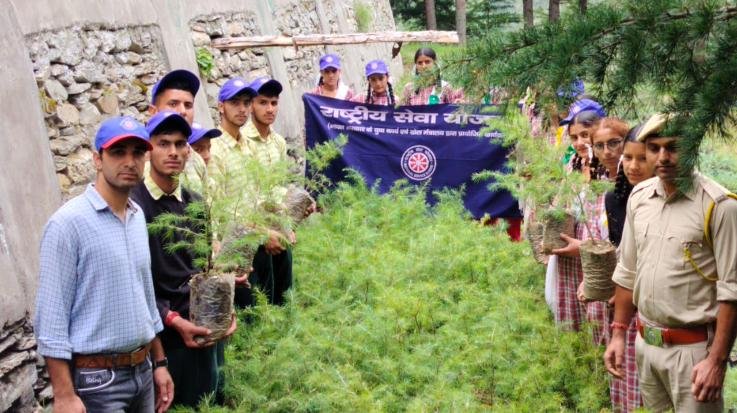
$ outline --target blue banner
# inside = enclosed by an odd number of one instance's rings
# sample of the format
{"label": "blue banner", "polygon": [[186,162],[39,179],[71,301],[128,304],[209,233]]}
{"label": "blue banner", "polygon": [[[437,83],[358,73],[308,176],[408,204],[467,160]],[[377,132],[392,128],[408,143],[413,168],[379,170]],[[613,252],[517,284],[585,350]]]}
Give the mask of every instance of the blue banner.
{"label": "blue banner", "polygon": [[[369,105],[307,94],[303,94],[307,148],[345,134],[349,137],[341,158],[335,160],[326,174],[334,182],[343,179],[343,170],[348,167],[359,171],[370,185],[380,178],[379,190],[387,192],[396,180],[403,179],[418,185],[429,181],[430,190],[465,186],[464,204],[477,219],[487,214],[493,217],[521,217],[517,201],[506,191],[491,192],[488,188],[489,182],[476,183],[471,180],[472,174],[484,170],[503,170],[508,153],[506,149],[489,141],[499,133],[485,130],[487,120],[500,114],[484,111],[485,106],[462,107],[447,104],[397,107]],[[429,193],[428,202],[435,202]]]}

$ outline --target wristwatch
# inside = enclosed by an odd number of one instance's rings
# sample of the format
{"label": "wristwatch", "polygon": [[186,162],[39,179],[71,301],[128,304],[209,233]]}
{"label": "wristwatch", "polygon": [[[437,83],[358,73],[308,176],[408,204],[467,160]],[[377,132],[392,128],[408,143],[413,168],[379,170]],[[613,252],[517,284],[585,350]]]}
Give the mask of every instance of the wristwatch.
{"label": "wristwatch", "polygon": [[154,370],[160,367],[167,367],[168,365],[168,360],[165,356],[163,359],[156,361],[153,362],[153,368]]}

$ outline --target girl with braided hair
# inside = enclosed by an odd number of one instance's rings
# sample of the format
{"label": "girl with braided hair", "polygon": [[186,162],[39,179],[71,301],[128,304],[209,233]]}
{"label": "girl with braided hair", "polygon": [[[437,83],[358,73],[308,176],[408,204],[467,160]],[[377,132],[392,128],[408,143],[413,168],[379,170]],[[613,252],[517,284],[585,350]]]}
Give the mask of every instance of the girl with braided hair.
{"label": "girl with braided hair", "polygon": [[423,105],[443,103],[462,103],[464,98],[462,89],[454,90],[448,82],[442,80],[437,62],[437,56],[434,50],[430,48],[424,47],[418,49],[414,55],[415,75],[414,81],[407,84],[404,89],[400,101],[401,105]]}
{"label": "girl with braided hair", "polygon": [[393,90],[393,86],[389,80],[389,73],[386,63],[381,60],[374,60],[367,63],[365,70],[366,78],[367,76],[368,86],[366,94],[355,97],[351,100],[354,102],[377,105],[396,106],[396,103]]}
{"label": "girl with braided hair", "polygon": [[[605,209],[609,235],[609,239],[613,244],[618,246],[622,237],[626,213],[626,205],[630,194],[635,185],[652,177],[654,173],[653,165],[649,165],[646,160],[646,145],[636,139],[642,128],[641,124],[624,133],[622,153],[616,174],[614,190],[605,194]],[[625,330],[625,347],[624,356],[619,369],[620,376],[613,376],[610,381],[610,396],[614,410],[627,413],[633,411],[642,406],[638,375],[635,356],[635,340],[638,333],[636,325],[637,312],[635,312],[627,325],[612,322],[612,328],[619,328]]]}
{"label": "girl with braided hair", "polygon": [[[583,272],[579,252],[579,246],[583,240],[589,238],[586,222],[578,221],[575,226],[575,237],[570,237],[561,233],[561,238],[567,242],[567,246],[551,251],[556,256],[554,260],[549,261],[549,265],[553,265],[557,276],[557,306],[555,312],[555,318],[557,323],[567,328],[577,331],[582,327],[586,319],[599,318],[596,314],[590,315],[586,304],[579,300],[578,288],[583,279]],[[605,114],[603,109],[598,103],[586,99],[581,101],[574,102],[567,117],[560,122],[563,126],[567,125],[568,135],[575,154],[568,164],[570,173],[582,173],[592,179],[597,179],[599,167],[598,159],[593,156],[591,137]],[[589,211],[596,211],[596,205],[584,205],[589,226],[594,231],[593,237],[601,238],[602,234],[598,231],[599,227],[592,222],[591,218],[597,215]],[[603,340],[599,331],[595,330],[594,338],[597,344],[603,344]],[[600,209],[604,210],[603,201]]]}
{"label": "girl with braided hair", "polygon": [[319,62],[320,72],[320,76],[317,87],[310,92],[317,95],[338,99],[349,100],[353,99],[354,94],[353,90],[341,81],[341,61],[339,56],[335,54],[326,54],[320,58]]}

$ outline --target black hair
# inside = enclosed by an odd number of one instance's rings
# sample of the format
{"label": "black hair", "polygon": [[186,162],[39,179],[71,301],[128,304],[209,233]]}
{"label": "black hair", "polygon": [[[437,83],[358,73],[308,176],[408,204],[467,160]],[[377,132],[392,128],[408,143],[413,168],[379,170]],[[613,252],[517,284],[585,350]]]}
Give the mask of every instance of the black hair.
{"label": "black hair", "polygon": [[[426,47],[422,47],[417,50],[414,56],[413,62],[416,63],[417,59],[421,56],[426,56],[431,58],[435,62],[437,62],[437,57],[436,53],[432,48]],[[436,63],[435,72],[435,86],[439,89],[442,94],[442,79]],[[419,84],[414,90],[414,94],[419,94],[420,90]],[[419,75],[416,66],[415,68],[415,75]]]}
{"label": "black hair", "polygon": [[256,96],[261,95],[261,96],[265,96],[269,98],[273,98],[274,97],[279,98],[280,94],[280,92],[278,93],[274,90],[268,88],[264,90],[260,90]]}
{"label": "black hair", "polygon": [[[388,102],[390,106],[395,106],[395,99],[393,89],[391,82],[387,82],[387,86]],[[373,100],[373,95],[370,82],[369,81],[365,101],[366,104],[373,104],[374,98]],[[385,76],[389,76],[386,73]]]}
{"label": "black hair", "polygon": [[150,135],[151,139],[152,138],[158,135],[167,135],[177,133],[181,133],[186,139],[188,136],[185,131],[173,125],[162,125],[162,126],[155,128]]}
{"label": "black hair", "polygon": [[[600,122],[603,118],[595,111],[582,111],[573,117],[569,125],[581,125],[586,128],[591,128]],[[604,166],[595,155],[592,155],[591,161],[589,166],[590,172],[590,178],[593,180],[608,179],[608,172]],[[573,171],[582,171],[584,163],[582,158],[576,153],[573,157],[571,162]]]}
{"label": "black hair", "polygon": [[[615,183],[614,194],[617,200],[622,202],[627,200],[634,186],[630,183],[625,174],[623,166],[620,166]],[[640,132],[644,124],[639,124],[629,130],[625,137],[624,144],[625,146],[629,142],[639,143],[637,136]]]}
{"label": "black hair", "polygon": [[322,86],[324,83],[323,77],[322,74],[319,78],[318,86]]}
{"label": "black hair", "polygon": [[249,101],[253,100],[253,94],[247,89],[243,89],[235,95],[228,99],[226,100],[239,100],[243,98],[248,98],[247,101]]}
{"label": "black hair", "polygon": [[186,91],[192,94],[194,98],[195,93],[190,89],[191,85],[188,82],[180,80],[173,80],[162,84],[156,91],[156,95],[152,97],[155,104],[159,96],[167,90],[173,89]]}

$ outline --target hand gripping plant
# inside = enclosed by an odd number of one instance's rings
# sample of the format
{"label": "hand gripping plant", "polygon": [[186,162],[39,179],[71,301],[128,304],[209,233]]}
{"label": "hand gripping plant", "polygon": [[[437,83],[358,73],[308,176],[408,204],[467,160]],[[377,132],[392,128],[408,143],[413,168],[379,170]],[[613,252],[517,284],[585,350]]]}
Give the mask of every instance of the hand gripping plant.
{"label": "hand gripping plant", "polygon": [[560,237],[561,233],[575,238],[575,215],[579,216],[586,227],[590,239],[581,244],[580,251],[584,273],[585,295],[590,299],[608,299],[613,291],[611,276],[616,265],[616,249],[609,241],[595,239],[587,217],[589,204],[611,187],[610,183],[602,181],[589,181],[583,174],[569,172],[562,161],[566,148],[548,143],[545,139],[531,136],[528,120],[513,110],[507,113],[503,119],[494,121],[490,126],[501,131],[504,137],[503,145],[515,147],[508,163],[510,171],[506,173],[479,174],[477,178],[490,177],[496,181],[491,187],[509,190],[516,198],[523,200],[537,210],[535,215],[539,221],[528,222],[528,235],[536,258],[540,261],[554,250],[565,247],[567,243]]}
{"label": "hand gripping plant", "polygon": [[[286,192],[285,187],[296,178],[290,173],[286,162],[266,167],[252,158],[233,153],[227,163],[228,168],[211,166],[209,175],[206,170],[200,179],[185,180],[184,185],[202,194],[202,199],[188,205],[184,214],[169,213],[158,216],[149,226],[150,232],[163,236],[169,251],[189,250],[194,258],[194,265],[202,271],[190,279],[190,322],[209,329],[213,332],[206,340],[217,340],[225,335],[232,322],[235,275],[249,272],[258,246],[269,236],[271,228],[291,228],[293,221],[282,209],[272,207],[281,205]],[[231,165],[242,165],[236,169]]]}

